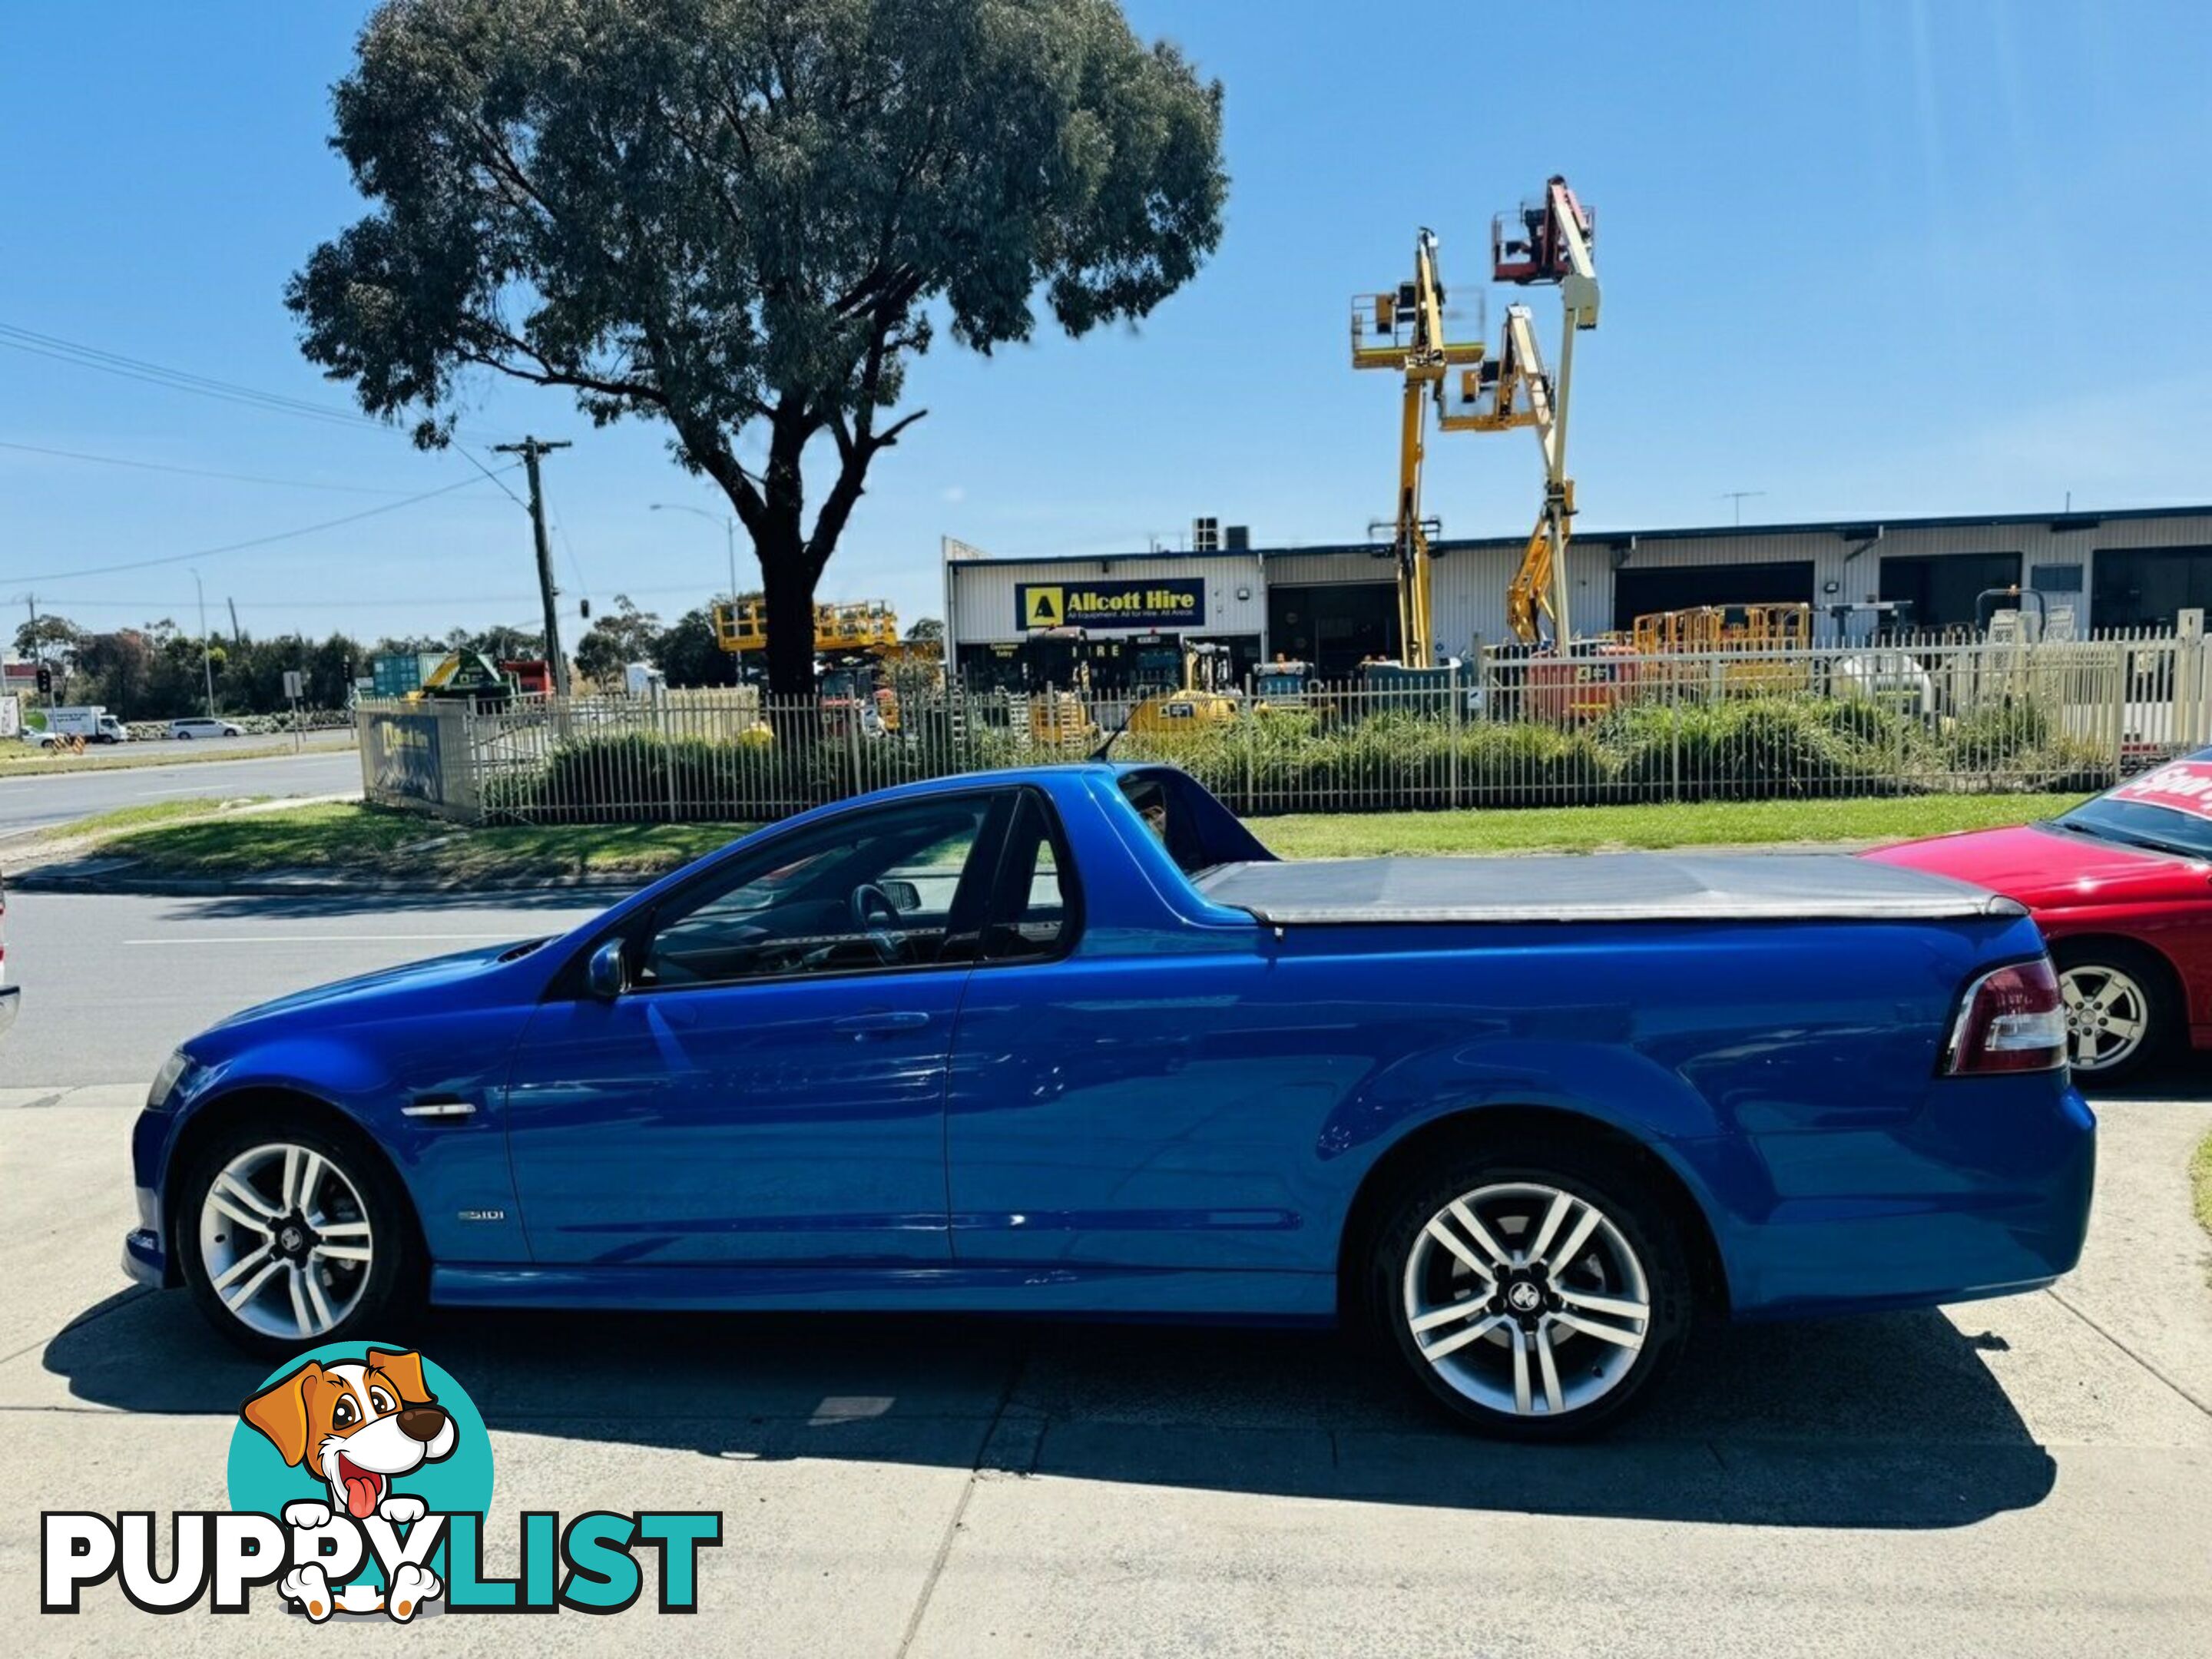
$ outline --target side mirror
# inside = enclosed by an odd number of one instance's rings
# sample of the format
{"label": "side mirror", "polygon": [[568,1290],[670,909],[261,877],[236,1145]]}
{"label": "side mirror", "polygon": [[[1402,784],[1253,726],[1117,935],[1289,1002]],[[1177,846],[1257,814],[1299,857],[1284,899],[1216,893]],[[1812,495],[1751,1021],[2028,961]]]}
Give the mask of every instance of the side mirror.
{"label": "side mirror", "polygon": [[611,1000],[622,994],[629,987],[623,939],[613,939],[598,947],[589,959],[586,970],[587,988],[593,996],[605,1000]]}

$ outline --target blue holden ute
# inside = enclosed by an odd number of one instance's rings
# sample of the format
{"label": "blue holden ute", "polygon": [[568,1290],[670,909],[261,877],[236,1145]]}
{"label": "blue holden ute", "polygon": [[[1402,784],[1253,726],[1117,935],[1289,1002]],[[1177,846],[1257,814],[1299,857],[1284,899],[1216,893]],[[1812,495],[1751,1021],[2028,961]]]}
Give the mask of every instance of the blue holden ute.
{"label": "blue holden ute", "polygon": [[1440,1405],[1486,1432],[1540,1440],[1592,1432],[1650,1395],[1700,1318],[1760,1319],[1948,1303],[2044,1286],[2076,1262],[2091,1200],[2094,1121],[2068,1079],[2063,1010],[2041,937],[2017,903],[1945,878],[1842,857],[1277,860],[1190,776],[1161,766],[1091,763],[935,780],[820,808],[742,839],[562,936],[447,957],[286,997],[192,1037],[161,1068],[133,1136],[140,1218],[125,1261],[149,1285],[185,1286],[218,1328],[270,1353],[392,1329],[400,1306],[956,1310],[1352,1325]]}

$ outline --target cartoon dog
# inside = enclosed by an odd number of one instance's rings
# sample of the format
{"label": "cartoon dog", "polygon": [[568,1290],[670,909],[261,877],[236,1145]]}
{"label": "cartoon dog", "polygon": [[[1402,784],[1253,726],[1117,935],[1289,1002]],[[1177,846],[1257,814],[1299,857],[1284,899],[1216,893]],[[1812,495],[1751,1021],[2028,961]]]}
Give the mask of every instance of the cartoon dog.
{"label": "cartoon dog", "polygon": [[[368,1350],[361,1362],[307,1363],[242,1404],[242,1419],[270,1440],[289,1465],[317,1473],[327,1489],[331,1503],[295,1503],[284,1510],[288,1524],[307,1528],[326,1523],[333,1511],[361,1521],[374,1515],[396,1524],[412,1523],[428,1511],[421,1499],[393,1493],[392,1480],[452,1455],[458,1437],[454,1421],[428,1389],[419,1353]],[[319,1623],[331,1611],[388,1611],[403,1620],[443,1589],[436,1575],[410,1563],[397,1569],[387,1597],[332,1596],[321,1568],[312,1564],[286,1574],[279,1587]]]}

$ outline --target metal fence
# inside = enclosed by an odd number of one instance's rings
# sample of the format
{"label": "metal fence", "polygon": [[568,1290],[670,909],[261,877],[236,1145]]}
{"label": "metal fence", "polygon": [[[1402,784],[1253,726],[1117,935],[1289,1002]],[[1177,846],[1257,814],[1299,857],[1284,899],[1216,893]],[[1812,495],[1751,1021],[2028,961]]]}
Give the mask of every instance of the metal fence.
{"label": "metal fence", "polygon": [[2195,634],[2075,641],[1895,644],[1641,655],[1603,647],[1558,659],[1486,653],[1479,663],[1396,684],[1316,684],[1264,698],[906,689],[895,702],[776,701],[747,687],[623,696],[521,699],[495,709],[461,703],[364,703],[359,714],[366,797],[469,822],[763,821],[889,784],[994,767],[1082,759],[1118,730],[1113,757],[1179,763],[1243,813],[1838,797],[1974,791],[2093,791],[2151,763],[2212,742],[2206,642]]}

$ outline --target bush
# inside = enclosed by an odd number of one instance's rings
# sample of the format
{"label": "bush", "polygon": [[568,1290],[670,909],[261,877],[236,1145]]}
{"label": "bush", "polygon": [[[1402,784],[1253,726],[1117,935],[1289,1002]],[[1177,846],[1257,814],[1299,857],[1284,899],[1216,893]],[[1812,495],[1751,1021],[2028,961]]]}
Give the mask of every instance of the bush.
{"label": "bush", "polygon": [[2022,699],[1984,707],[1954,721],[1946,735],[1946,746],[1952,768],[1972,769],[2003,763],[2026,753],[2047,747],[2052,738],[2051,722],[2046,711],[2036,702]]}
{"label": "bush", "polygon": [[1634,707],[1618,711],[1595,728],[1598,740],[1620,756],[1622,780],[1645,795],[1661,792],[1684,799],[1734,800],[1892,792],[1905,786],[1899,766],[1904,735],[1888,723],[1895,719],[1869,705],[1818,699],[1760,697],[1698,705]]}
{"label": "bush", "polygon": [[[1398,709],[1351,721],[1319,710],[1281,710],[1173,735],[1124,733],[1112,750],[1115,760],[1158,760],[1182,767],[1241,812],[1591,804],[1628,799],[1738,800],[1925,793],[1957,787],[1967,773],[1974,787],[2091,791],[2110,781],[2110,757],[2057,732],[2048,712],[2028,702],[1983,709],[1933,733],[1916,716],[1864,699],[1771,695],[1674,706],[1627,704],[1587,726],[1467,719]],[[914,703],[901,732],[870,739],[846,733],[671,736],[648,731],[581,737],[556,747],[545,761],[493,779],[484,787],[487,814],[554,823],[769,818],[868,790],[946,774],[1084,758],[1090,738],[1057,748],[1034,740],[1024,714],[994,726],[971,711],[957,728],[947,711]]]}
{"label": "bush", "polygon": [[689,823],[775,817],[871,790],[955,772],[991,769],[1024,759],[1024,744],[1006,731],[972,727],[958,743],[904,741],[895,736],[851,742],[838,735],[797,743],[766,733],[721,738],[630,732],[580,738],[556,746],[538,769],[494,775],[485,785],[482,806],[487,817],[545,823],[613,823],[649,819]]}

